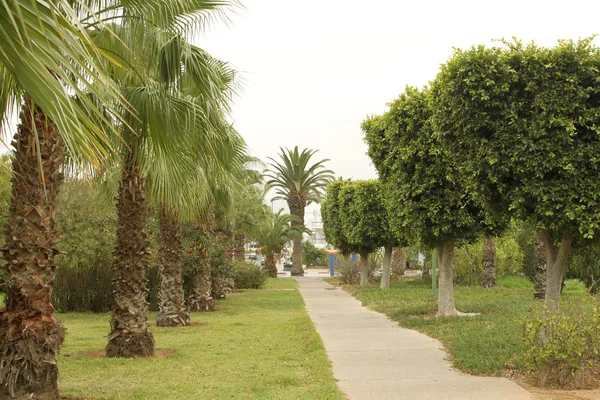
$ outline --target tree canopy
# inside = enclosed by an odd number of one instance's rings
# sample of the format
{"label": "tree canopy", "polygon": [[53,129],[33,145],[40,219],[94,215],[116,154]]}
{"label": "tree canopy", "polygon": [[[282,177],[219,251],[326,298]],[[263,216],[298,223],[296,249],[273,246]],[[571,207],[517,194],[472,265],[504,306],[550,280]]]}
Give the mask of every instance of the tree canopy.
{"label": "tree canopy", "polygon": [[600,227],[600,192],[596,189],[600,168],[599,150],[600,90],[599,84],[600,53],[588,38],[577,42],[563,41],[553,48],[544,48],[533,44],[507,43],[501,48],[475,47],[467,51],[458,50],[443,68],[433,84],[433,123],[454,150],[461,169],[470,177],[473,193],[488,213],[498,212],[531,222],[540,230],[547,248],[548,281],[545,301],[557,303],[561,280],[574,238],[596,238]]}

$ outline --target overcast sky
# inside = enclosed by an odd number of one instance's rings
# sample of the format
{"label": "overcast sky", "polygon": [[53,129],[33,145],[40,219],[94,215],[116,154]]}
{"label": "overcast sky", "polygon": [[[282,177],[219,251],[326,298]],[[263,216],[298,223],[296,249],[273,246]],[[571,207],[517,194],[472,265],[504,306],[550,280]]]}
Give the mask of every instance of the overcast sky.
{"label": "overcast sky", "polygon": [[455,0],[450,1],[338,0],[324,0],[316,2],[302,2],[283,0],[243,0],[244,8],[230,15],[230,24],[218,23],[194,42],[215,56],[230,62],[240,71],[246,88],[235,101],[232,118],[236,127],[246,140],[252,152],[263,160],[270,156],[275,158],[280,146],[319,149],[318,157],[331,159],[327,166],[339,176],[359,179],[376,177],[376,173],[366,153],[367,147],[363,140],[360,124],[368,114],[380,114],[386,110],[386,103],[398,96],[406,85],[423,86],[435,77],[440,65],[450,57],[453,47],[466,48],[478,44],[490,44],[492,40],[516,37],[527,42],[535,40],[538,44],[552,46],[560,39],[576,39],[600,32],[600,0],[543,1],[531,0],[477,1]]}

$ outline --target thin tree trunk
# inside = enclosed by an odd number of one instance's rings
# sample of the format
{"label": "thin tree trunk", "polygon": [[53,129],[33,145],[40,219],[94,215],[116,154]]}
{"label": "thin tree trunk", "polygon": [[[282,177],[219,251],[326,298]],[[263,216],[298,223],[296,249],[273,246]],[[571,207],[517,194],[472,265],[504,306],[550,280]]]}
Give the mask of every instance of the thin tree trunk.
{"label": "thin tree trunk", "polygon": [[445,242],[442,244],[437,246],[437,254],[439,269],[438,308],[438,315],[447,316],[453,316],[457,315],[457,311],[455,307],[454,299],[453,268],[454,244],[453,242]]}
{"label": "thin tree trunk", "polygon": [[403,249],[398,247],[394,247],[392,251],[391,268],[391,276],[394,277],[400,278],[404,275],[406,268],[406,258]]}
{"label": "thin tree trunk", "polygon": [[369,268],[368,257],[368,253],[361,253],[360,256],[361,260],[360,277],[360,286],[370,285],[369,284]]}
{"label": "thin tree trunk", "polygon": [[559,247],[556,247],[549,231],[542,231],[541,233],[546,251],[547,279],[546,283],[545,304],[553,313],[559,310],[559,301],[565,267],[572,250],[572,239],[569,235],[565,235],[562,239]]}
{"label": "thin tree trunk", "polygon": [[534,279],[535,283],[534,290],[534,299],[541,300],[545,299],[546,289],[547,272],[546,257],[546,248],[544,244],[544,240],[540,234],[538,238],[538,243],[536,247],[535,254],[535,275]]}
{"label": "thin tree trunk", "polygon": [[11,202],[4,230],[6,240],[2,250],[4,262],[2,266],[6,287],[6,308],[0,312],[0,399],[47,399],[54,400],[59,398],[57,356],[65,335],[64,329],[56,318],[51,300],[56,268],[54,257],[58,252],[56,244],[61,234],[57,227],[56,216],[58,212],[58,192],[63,180],[60,169],[65,157],[62,140],[55,124],[47,118],[39,107],[33,107],[31,99],[27,98],[20,115],[21,123],[12,143],[15,148],[12,179]]}
{"label": "thin tree trunk", "polygon": [[185,311],[184,294],[181,273],[181,256],[183,251],[180,234],[181,226],[175,215],[162,206],[160,212],[159,218],[160,230],[160,240],[159,255],[161,271],[161,278],[158,295],[159,299],[159,310],[156,317],[157,325],[166,327],[173,326],[185,326],[190,324],[190,315]]}
{"label": "thin tree trunk", "polygon": [[117,210],[118,214],[117,234],[113,265],[113,281],[115,297],[115,304],[112,312],[111,331],[108,336],[108,343],[106,347],[106,356],[111,357],[131,358],[152,356],[154,352],[154,340],[152,335],[148,330],[148,306],[147,297],[148,291],[146,273],[149,263],[149,245],[146,229],[147,207],[145,178],[129,154],[126,161],[120,186]]}
{"label": "thin tree trunk", "polygon": [[[292,268],[291,273],[292,276],[303,276],[304,274],[302,259],[302,236],[300,235],[293,238]],[[291,198],[287,200],[290,211],[290,214],[296,216],[298,219],[291,220],[291,227],[304,227],[304,214],[306,203],[306,201],[300,198]]]}
{"label": "thin tree trunk", "polygon": [[277,269],[275,261],[274,254],[272,251],[268,250],[265,255],[266,256],[265,265],[265,269],[268,276],[272,278],[277,278]]}
{"label": "thin tree trunk", "polygon": [[389,288],[390,279],[391,273],[391,262],[393,250],[392,251],[392,246],[386,246],[384,250],[384,254],[382,274],[381,285],[380,287],[383,289]]}
{"label": "thin tree trunk", "polygon": [[[495,238],[491,237],[486,237],[483,252],[483,272],[482,287],[487,288],[492,288],[496,286],[496,253]],[[473,283],[473,278],[471,282]]]}
{"label": "thin tree trunk", "polygon": [[189,300],[190,307],[192,311],[198,311],[202,312],[209,311],[214,311],[214,300],[211,294],[212,293],[211,286],[211,269],[210,258],[208,252],[208,250],[199,243],[200,248],[199,269],[194,277],[193,288]]}

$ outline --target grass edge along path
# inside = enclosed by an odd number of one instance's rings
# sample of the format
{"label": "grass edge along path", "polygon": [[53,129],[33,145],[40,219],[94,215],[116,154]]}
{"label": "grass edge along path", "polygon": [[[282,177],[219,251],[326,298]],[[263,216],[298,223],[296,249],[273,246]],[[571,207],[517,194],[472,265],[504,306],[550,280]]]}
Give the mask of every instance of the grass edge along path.
{"label": "grass edge along path", "polygon": [[[383,290],[375,286],[346,288],[367,308],[383,313],[403,327],[416,330],[442,342],[445,347],[454,366],[464,372],[476,375],[500,376],[505,368],[520,364],[519,355],[522,350],[520,338],[521,328],[520,321],[534,309],[538,303],[533,298],[533,286],[526,278],[508,277],[505,281],[499,279],[499,284],[508,286],[489,289],[473,286],[455,286],[456,309],[465,312],[476,312],[482,314],[475,317],[436,317],[437,297],[433,297],[431,291],[431,283],[418,278],[393,283],[389,289]],[[578,284],[571,291],[568,286],[561,297],[565,299],[582,295]],[[332,280],[327,280],[332,284],[337,284]]]}
{"label": "grass edge along path", "polygon": [[[172,355],[147,359],[109,359],[89,355],[101,354],[105,344],[110,314],[68,313],[58,315],[67,329],[67,336],[59,360],[61,394],[67,399],[274,399],[345,399],[333,377],[331,364],[327,357],[321,340],[306,311],[295,279],[271,279],[265,289],[240,291],[217,303],[217,311],[213,313],[193,313],[192,320],[197,326],[178,328],[151,328],[158,349],[176,350]],[[153,312],[150,323],[155,323]]]}

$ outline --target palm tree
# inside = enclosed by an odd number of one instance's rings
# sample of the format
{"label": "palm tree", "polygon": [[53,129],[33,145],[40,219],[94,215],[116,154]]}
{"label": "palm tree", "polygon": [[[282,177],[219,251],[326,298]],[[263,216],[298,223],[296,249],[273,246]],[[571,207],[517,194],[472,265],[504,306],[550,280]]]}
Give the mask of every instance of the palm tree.
{"label": "palm tree", "polygon": [[[17,0],[0,3],[0,129],[5,135],[11,110],[20,108],[20,124],[12,142],[14,149],[11,200],[4,230],[5,242],[2,248],[7,295],[5,309],[0,311],[0,398],[58,399],[56,358],[64,337],[64,330],[57,320],[50,300],[54,281],[56,244],[60,236],[56,221],[58,193],[63,179],[61,168],[67,152],[74,159],[84,159],[94,165],[102,163],[111,152],[108,138],[98,124],[107,122],[104,112],[84,95],[88,92],[105,101],[114,96],[113,104],[119,104],[118,92],[94,59],[99,51],[90,39],[71,6],[79,1],[54,1]],[[108,110],[115,119],[120,117],[112,110]]]}
{"label": "palm tree", "polygon": [[[0,397],[58,399],[56,355],[62,343],[64,331],[56,320],[50,299],[54,278],[54,256],[58,251],[55,246],[60,233],[54,220],[58,211],[57,196],[62,180],[61,166],[67,152],[72,160],[89,162],[94,168],[102,164],[114,154],[104,129],[111,130],[111,122],[123,120],[116,108],[128,108],[115,86],[106,76],[103,62],[93,61],[109,54],[94,44],[86,32],[87,28],[97,29],[105,21],[151,18],[154,26],[176,25],[183,28],[206,18],[206,13],[190,0],[128,0],[126,9],[117,1],[58,0],[49,2],[38,0],[16,0],[0,3],[0,129],[5,133],[10,111],[21,105],[21,123],[13,142],[14,148],[12,199],[5,228],[6,242],[2,249],[7,287],[7,308],[0,313]],[[224,0],[205,3],[205,8],[215,8],[230,3]],[[187,12],[185,19],[178,18]]]}
{"label": "palm tree", "polygon": [[[312,202],[318,203],[324,196],[324,188],[335,179],[332,171],[324,169],[324,164],[328,159],[321,160],[309,166],[311,158],[318,150],[305,149],[300,153],[297,145],[293,150],[280,148],[281,163],[269,157],[272,162],[266,175],[269,179],[266,184],[268,189],[275,188],[277,196],[272,200],[281,199],[286,199],[291,215],[298,217],[290,223],[297,229],[304,226],[304,211],[306,206]],[[292,275],[303,275],[301,235],[293,239]]]}
{"label": "palm tree", "polygon": [[[211,294],[210,263],[207,246],[202,247],[205,238],[209,237],[214,229],[207,229],[211,224],[206,222],[212,220],[212,210],[218,208],[216,203],[227,204],[232,196],[228,194],[230,190],[235,190],[242,185],[233,177],[240,174],[246,162],[252,158],[247,155],[246,144],[236,130],[224,123],[220,138],[216,144],[219,148],[213,153],[199,148],[196,171],[190,179],[194,179],[191,187],[196,189],[197,193],[181,194],[184,200],[188,199],[188,205],[183,211],[179,206],[179,215],[171,210],[165,202],[161,204],[160,224],[161,228],[160,256],[161,264],[161,283],[159,289],[159,311],[157,315],[157,326],[170,326],[185,325],[189,323],[189,315],[184,308],[184,295],[181,280],[181,262],[182,244],[179,238],[182,222],[205,223],[197,241],[199,245],[198,258],[198,271],[196,275],[190,303],[192,309],[198,311],[211,311],[215,308]],[[182,218],[184,215],[191,218]]]}
{"label": "palm tree", "polygon": [[305,229],[301,226],[292,226],[291,224],[297,217],[281,213],[284,211],[282,209],[275,214],[268,215],[257,228],[255,234],[256,239],[261,247],[261,251],[265,256],[265,270],[269,277],[277,278],[277,270],[273,254],[281,252],[285,244],[297,237],[301,237]]}
{"label": "palm tree", "polygon": [[[115,276],[115,302],[106,352],[109,357],[145,357],[154,353],[154,340],[148,329],[148,313],[146,271],[149,263],[148,238],[145,230],[148,204],[147,196],[162,204],[166,218],[186,208],[195,192],[189,176],[197,170],[195,159],[198,150],[208,152],[217,147],[223,131],[223,114],[230,94],[222,88],[232,81],[233,72],[226,64],[214,59],[201,49],[191,45],[179,33],[133,23],[127,25],[111,26],[95,35],[96,42],[104,48],[110,49],[113,56],[130,67],[132,71],[114,68],[112,75],[134,112],[123,112],[128,126],[123,125],[121,133],[120,162],[122,173],[117,205],[118,213],[117,240],[113,265]],[[202,95],[193,97],[182,91],[184,83],[191,80]],[[172,320],[187,319],[182,313]],[[171,269],[175,265],[163,257]],[[178,229],[170,220],[171,229]],[[163,290],[163,299],[168,298]]]}

